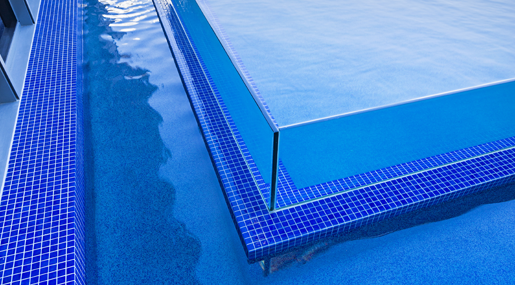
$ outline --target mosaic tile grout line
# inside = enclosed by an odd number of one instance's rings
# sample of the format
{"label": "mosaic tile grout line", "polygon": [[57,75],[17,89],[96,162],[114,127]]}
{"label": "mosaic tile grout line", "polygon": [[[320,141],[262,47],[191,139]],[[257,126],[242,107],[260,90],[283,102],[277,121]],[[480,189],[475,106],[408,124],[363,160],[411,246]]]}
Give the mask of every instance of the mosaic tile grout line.
{"label": "mosaic tile grout line", "polygon": [[[344,191],[357,187],[387,179],[428,168],[435,167],[434,160],[439,160],[440,166],[449,162],[447,156],[457,156],[452,160],[457,161],[464,158],[455,155],[457,155],[463,151],[471,153],[469,157],[483,153],[483,150],[474,155],[475,150],[486,147],[490,143],[473,147],[405,163],[370,172],[306,187],[302,189],[297,189],[292,180],[285,178],[289,176],[286,168],[283,163],[278,172],[280,181],[278,190],[277,207],[279,208],[307,202],[314,199]],[[209,14],[206,18],[217,37],[224,47],[226,52],[231,53],[237,58],[237,53],[233,50],[229,40],[224,34],[223,29],[217,24],[216,17],[211,12],[206,2],[202,0],[199,4],[200,9]],[[251,154],[248,151],[244,141],[240,137],[237,141],[240,148],[245,150],[244,155],[261,190],[261,194],[266,203],[270,200],[269,185],[264,182],[258,169],[255,164]],[[239,137],[239,133],[236,127],[230,118],[230,114],[227,114],[233,133]],[[477,88],[477,86],[463,89],[466,90]],[[246,70],[242,62],[240,68]],[[492,83],[484,84],[485,87],[494,84]],[[501,140],[493,143],[500,143],[507,140]],[[496,82],[509,82],[513,80],[507,80]],[[262,104],[267,105],[261,97]],[[512,146],[515,145],[515,141],[513,141]],[[202,58],[199,59],[202,65]],[[229,48],[224,45],[224,41]],[[179,19],[182,17],[178,15]],[[207,74],[209,78],[209,71]]]}
{"label": "mosaic tile grout line", "polygon": [[80,107],[81,93],[81,81],[80,58],[82,51],[80,17],[76,1],[56,1],[42,0],[28,66],[11,152],[8,171],[0,204],[0,227],[1,231],[0,252],[0,276],[2,284],[36,283],[41,284],[85,284],[84,267],[84,178],[82,166],[82,111]]}
{"label": "mosaic tile grout line", "polygon": [[86,284],[86,228],[85,224],[86,218],[86,210],[85,195],[86,187],[85,174],[84,137],[83,94],[83,61],[83,22],[84,12],[82,0],[77,0],[76,39],[77,37],[76,50],[77,67],[76,70],[76,95],[75,99],[77,111],[76,133],[77,137],[76,149],[77,175],[76,184],[77,182],[76,219],[75,231],[76,235],[75,251],[78,256],[75,258],[74,269],[76,284]]}
{"label": "mosaic tile grout line", "polygon": [[[223,188],[224,194],[247,255],[249,262],[259,261],[268,256],[279,254],[292,248],[311,243],[328,236],[342,233],[356,227],[487,188],[513,181],[515,170],[514,153],[513,149],[508,149],[399,178],[355,190],[339,193],[333,196],[276,212],[269,212],[260,197],[258,185],[249,184],[247,177],[252,170],[241,159],[241,153],[235,152],[238,143],[245,143],[226,136],[223,129],[233,127],[234,123],[221,121],[219,116],[212,116],[223,110],[214,110],[209,102],[220,94],[209,92],[217,88],[204,88],[205,84],[214,84],[214,82],[200,82],[206,78],[195,77],[199,72],[195,70],[203,65],[193,61],[202,59],[193,53],[198,52],[195,47],[188,46],[191,42],[184,39],[189,32],[180,30],[179,17],[172,12],[173,4],[167,1],[155,0],[155,4],[163,28],[166,34],[198,121]],[[409,172],[427,165],[432,166],[442,161],[446,161],[494,148],[501,148],[513,142],[512,138],[432,158],[422,163],[419,161],[411,165],[395,166],[385,172],[379,170],[366,179],[357,179],[348,183],[362,183],[374,178],[380,179],[385,175],[394,175],[399,172]],[[283,173],[287,180],[287,173]]]}

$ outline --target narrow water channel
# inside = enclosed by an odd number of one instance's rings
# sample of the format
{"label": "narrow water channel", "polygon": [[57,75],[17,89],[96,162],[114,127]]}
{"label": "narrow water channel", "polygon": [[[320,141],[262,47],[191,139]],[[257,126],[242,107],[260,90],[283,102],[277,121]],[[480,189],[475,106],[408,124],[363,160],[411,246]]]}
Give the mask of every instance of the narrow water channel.
{"label": "narrow water channel", "polygon": [[335,240],[327,240],[313,246],[291,252],[274,260],[274,273],[265,278],[258,264],[248,264],[186,95],[158,19],[151,1],[108,1],[86,0],[84,9],[85,79],[88,194],[87,199],[87,284],[331,284],[340,283],[357,284],[442,283],[461,284],[508,283],[515,279],[515,187],[510,185],[366,227]]}

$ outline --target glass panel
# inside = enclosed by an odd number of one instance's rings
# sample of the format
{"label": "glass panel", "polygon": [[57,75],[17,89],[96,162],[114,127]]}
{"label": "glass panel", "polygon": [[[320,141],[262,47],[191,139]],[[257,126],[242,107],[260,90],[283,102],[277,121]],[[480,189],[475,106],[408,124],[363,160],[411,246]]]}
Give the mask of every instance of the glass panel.
{"label": "glass panel", "polygon": [[[392,166],[458,150],[510,137],[515,136],[515,82],[512,81],[404,104],[355,114],[309,124],[280,128],[280,161],[284,167],[282,171],[287,173],[295,185],[291,191],[298,193],[284,193],[279,189],[281,196],[296,195],[306,192],[303,188]],[[296,199],[296,202],[317,197],[312,196]]]}
{"label": "glass panel", "polygon": [[244,140],[239,140],[239,146],[243,153],[250,154],[245,157],[247,163],[253,171],[253,177],[260,187],[262,195],[268,203],[271,182],[273,142],[274,132],[238,73],[217,37],[195,1],[191,0],[174,3],[175,7],[199,54],[204,64],[204,70],[207,70],[221,98],[218,103],[229,111],[224,114],[231,119],[236,127],[231,130],[236,138],[240,136]]}

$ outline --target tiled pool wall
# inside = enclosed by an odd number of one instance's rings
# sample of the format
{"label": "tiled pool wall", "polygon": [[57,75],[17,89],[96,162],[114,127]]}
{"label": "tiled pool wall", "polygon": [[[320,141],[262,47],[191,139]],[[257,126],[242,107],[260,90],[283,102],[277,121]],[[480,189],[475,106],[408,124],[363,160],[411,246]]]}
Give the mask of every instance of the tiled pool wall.
{"label": "tiled pool wall", "polygon": [[[82,75],[81,2],[42,0],[23,93],[7,174],[0,205],[0,277],[3,284],[39,283],[43,284],[66,283],[85,283],[85,231],[82,117]],[[223,188],[225,197],[250,262],[254,262],[359,226],[512,181],[515,173],[515,154],[513,148],[502,149],[513,145],[512,138],[464,151],[479,156],[454,154],[460,162],[412,174],[413,169],[408,167],[404,176],[367,186],[372,178],[385,179],[380,172],[377,176],[352,178],[343,184],[359,188],[343,193],[334,192],[331,196],[275,212],[269,212],[252,176],[253,166],[246,164],[251,158],[214,85],[198,54],[169,2],[155,0],[156,6],[190,99]],[[283,181],[289,181],[284,171]],[[450,163],[447,156],[442,161]]]}
{"label": "tiled pool wall", "polygon": [[81,72],[82,44],[82,21],[77,1],[51,0],[42,0],[33,41],[8,167],[0,205],[0,268],[2,284],[85,284],[85,217],[83,160]]}
{"label": "tiled pool wall", "polygon": [[[170,1],[154,0],[160,18],[195,113],[214,164],[233,218],[246,251],[249,262],[255,262],[316,241],[328,236],[339,234],[360,226],[496,186],[512,182],[515,174],[515,138],[510,138],[411,162],[302,189],[295,189],[284,166],[280,166],[280,174],[278,194],[278,205],[287,207],[270,213],[259,190],[261,179],[252,180],[252,174],[259,174],[231,117],[203,61],[179,15]],[[291,206],[302,201],[306,203]]]}

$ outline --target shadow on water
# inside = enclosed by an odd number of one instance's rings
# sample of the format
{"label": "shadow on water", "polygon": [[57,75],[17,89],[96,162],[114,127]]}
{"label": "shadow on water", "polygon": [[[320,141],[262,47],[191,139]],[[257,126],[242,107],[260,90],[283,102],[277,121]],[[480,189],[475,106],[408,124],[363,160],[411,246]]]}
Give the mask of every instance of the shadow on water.
{"label": "shadow on water", "polygon": [[[159,133],[159,125],[162,121],[161,116],[148,104],[148,100],[158,88],[149,83],[148,70],[133,67],[119,61],[129,55],[120,55],[113,39],[121,39],[126,33],[112,31],[108,25],[111,20],[103,17],[107,12],[104,4],[91,0],[86,8],[85,25],[86,87],[85,118],[87,161],[87,279],[88,284],[197,284],[195,273],[201,252],[200,242],[185,229],[184,225],[173,217],[173,208],[175,200],[175,191],[172,185],[160,179],[157,172],[170,156],[163,143]],[[328,239],[290,252],[272,259],[272,270],[277,271],[295,264],[305,263],[334,246],[344,242],[368,238],[375,238],[412,227],[457,217],[481,205],[515,200],[515,186],[509,185],[492,189],[435,206],[389,219],[357,229],[345,235]]]}
{"label": "shadow on water", "polygon": [[482,205],[500,203],[515,200],[515,184],[509,184],[502,186],[494,187],[487,190],[440,204],[391,218],[359,228],[341,236],[333,237],[275,257],[271,259],[271,272],[280,270],[295,264],[303,264],[328,250],[332,247],[344,242],[372,238],[377,238],[395,232],[414,227],[430,223],[442,221],[460,216]]}
{"label": "shadow on water", "polygon": [[86,128],[88,190],[87,195],[87,284],[196,284],[195,270],[201,251],[200,242],[186,230],[184,225],[173,217],[173,207],[175,199],[174,186],[158,178],[158,170],[170,156],[161,139],[158,127],[163,118],[148,104],[148,100],[158,88],[148,82],[148,71],[132,67],[125,63],[119,63],[121,57],[112,38],[121,38],[125,33],[113,32],[108,25],[108,20],[101,15],[106,13],[105,5],[91,0],[86,8],[84,36],[86,64],[85,71]]}

